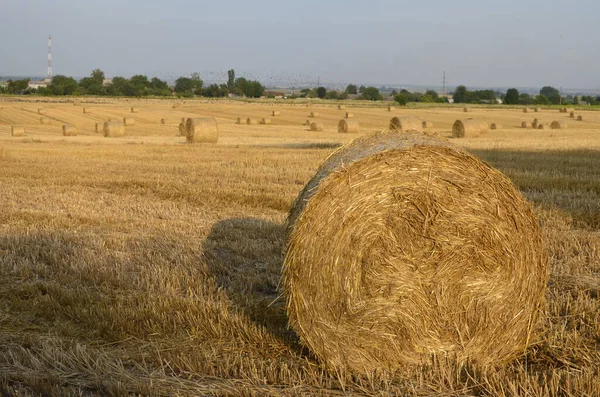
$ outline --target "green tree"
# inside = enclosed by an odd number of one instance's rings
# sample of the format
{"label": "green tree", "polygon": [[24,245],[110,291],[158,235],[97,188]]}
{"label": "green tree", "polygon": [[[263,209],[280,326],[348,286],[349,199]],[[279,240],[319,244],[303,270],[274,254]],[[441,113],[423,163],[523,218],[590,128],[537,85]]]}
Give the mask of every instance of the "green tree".
{"label": "green tree", "polygon": [[235,88],[234,90],[237,95],[244,95],[247,90],[247,82],[248,82],[245,78],[241,77],[235,80],[235,85],[234,83]]}
{"label": "green tree", "polygon": [[549,98],[542,94],[538,95],[537,95],[534,100],[535,104],[542,105],[549,105],[550,103]]}
{"label": "green tree", "polygon": [[383,99],[381,94],[379,90],[375,87],[368,87],[363,90],[361,97],[362,99],[374,101],[381,100]]}
{"label": "green tree", "polygon": [[346,88],[345,92],[348,94],[352,94],[350,95],[356,94],[358,93],[358,89],[356,85],[352,84],[349,84]]}
{"label": "green tree", "polygon": [[329,90],[331,91],[327,91],[325,98],[328,99],[339,99],[339,94],[338,92],[334,90]]}
{"label": "green tree", "polygon": [[550,98],[554,95],[556,95],[560,96],[560,91],[555,88],[551,86],[545,86],[540,90],[539,94],[544,95],[549,98]]}
{"label": "green tree", "polygon": [[193,91],[195,95],[202,95],[202,90],[203,82],[200,77],[201,76],[197,73],[192,73],[191,78],[193,85]]}
{"label": "green tree", "polygon": [[437,101],[439,97],[439,94],[434,90],[427,90],[425,93],[425,95],[427,95],[431,97],[433,102]]}
{"label": "green tree", "polygon": [[150,87],[150,82],[147,77],[148,76],[142,75],[133,75],[129,80],[130,84],[131,84],[141,91],[145,89]]}
{"label": "green tree", "polygon": [[194,83],[191,78],[185,77],[180,77],[175,81],[175,85],[174,90],[177,93],[191,92],[195,88]]}
{"label": "green tree", "polygon": [[362,94],[366,88],[364,85],[361,85],[358,89],[358,93]]}
{"label": "green tree", "polygon": [[534,104],[534,98],[532,98],[529,94],[525,93],[521,93],[519,96],[519,104],[525,105],[529,105]]}
{"label": "green tree", "polygon": [[467,88],[463,85],[461,85],[457,87],[456,88],[453,95],[454,101],[454,103],[466,103],[468,100],[468,93]]}
{"label": "green tree", "polygon": [[395,98],[394,98],[397,103],[402,106],[406,106],[408,102],[408,98],[407,98],[406,94],[401,92],[401,93],[395,96]]}
{"label": "green tree", "polygon": [[73,95],[77,93],[79,87],[77,81],[71,77],[69,77],[62,75],[58,75],[53,77],[52,81],[48,86],[54,95]]}
{"label": "green tree", "polygon": [[28,88],[28,86],[30,79],[24,79],[20,80],[8,80],[7,91],[11,94],[23,94]]}
{"label": "green tree", "polygon": [[504,103],[508,105],[514,105],[519,103],[519,91],[515,88],[511,88],[507,90],[506,95],[504,99]]}
{"label": "green tree", "polygon": [[150,88],[158,90],[162,90],[169,89],[168,84],[164,81],[156,77],[153,77],[150,82]]}
{"label": "green tree", "polygon": [[228,78],[227,85],[229,92],[233,93],[235,88],[235,72],[233,69],[229,69],[231,70],[228,70]]}
{"label": "green tree", "polygon": [[576,95],[575,97],[574,95],[573,102],[575,105],[579,105],[579,97]]}
{"label": "green tree", "polygon": [[100,69],[94,69],[91,74],[90,77],[98,84],[102,85],[105,79],[105,75],[103,71]]}
{"label": "green tree", "polygon": [[322,87],[318,87],[316,93],[317,93],[317,97],[322,99],[325,98],[327,92],[326,88],[321,86]]}

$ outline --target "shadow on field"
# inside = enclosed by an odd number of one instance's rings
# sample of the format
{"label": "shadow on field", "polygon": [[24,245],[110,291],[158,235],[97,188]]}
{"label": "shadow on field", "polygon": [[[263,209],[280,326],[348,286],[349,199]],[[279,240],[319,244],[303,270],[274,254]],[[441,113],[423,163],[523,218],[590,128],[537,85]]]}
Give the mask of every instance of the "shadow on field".
{"label": "shadow on field", "polygon": [[285,238],[285,226],[255,218],[233,218],[216,223],[204,243],[204,253],[208,267],[220,288],[225,291],[235,305],[253,321],[266,328],[269,332],[290,342],[295,343],[296,337],[294,333],[288,330],[284,299],[278,292],[278,285],[282,267]]}

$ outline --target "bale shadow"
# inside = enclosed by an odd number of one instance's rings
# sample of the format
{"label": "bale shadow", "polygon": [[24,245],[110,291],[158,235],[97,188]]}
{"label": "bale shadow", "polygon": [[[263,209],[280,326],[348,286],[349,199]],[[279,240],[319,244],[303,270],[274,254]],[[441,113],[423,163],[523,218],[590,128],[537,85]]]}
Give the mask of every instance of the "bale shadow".
{"label": "bale shadow", "polygon": [[233,218],[217,222],[212,228],[203,245],[204,253],[209,271],[218,285],[229,297],[235,306],[248,316],[255,323],[266,328],[270,333],[292,345],[297,345],[297,336],[287,328],[287,317],[284,300],[278,289],[285,243],[285,225],[254,218]]}

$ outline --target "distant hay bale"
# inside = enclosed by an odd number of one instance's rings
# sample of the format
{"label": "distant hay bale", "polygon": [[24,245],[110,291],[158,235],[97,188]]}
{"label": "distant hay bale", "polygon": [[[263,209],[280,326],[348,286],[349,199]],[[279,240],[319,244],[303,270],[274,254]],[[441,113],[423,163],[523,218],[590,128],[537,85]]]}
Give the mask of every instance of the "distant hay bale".
{"label": "distant hay bale", "polygon": [[249,125],[253,125],[257,124],[257,121],[255,119],[251,118],[246,118],[246,124]]}
{"label": "distant hay bale", "polygon": [[481,119],[468,119],[464,120],[456,120],[453,125],[452,132],[452,136],[460,138],[467,137],[477,137],[488,132],[488,126],[486,121]]}
{"label": "distant hay bale", "polygon": [[441,140],[420,133],[408,132],[404,134],[386,133],[357,138],[328,157],[296,199],[288,216],[288,234],[281,281],[290,325],[313,354],[329,369],[367,374],[383,369],[392,371],[409,366],[431,363],[432,354],[442,360],[451,357],[461,363],[472,362],[478,365],[503,365],[522,355],[536,338],[535,333],[542,316],[549,268],[542,232],[530,204],[507,177],[477,158]]}
{"label": "distant hay bale", "polygon": [[567,123],[562,121],[553,121],[551,124],[551,129],[566,129],[567,127]]}
{"label": "distant hay bale", "polygon": [[565,108],[565,112],[563,113],[570,113],[575,111],[575,109],[573,108]]}
{"label": "distant hay bale", "polygon": [[37,114],[44,115],[46,114],[46,110],[41,108],[39,108],[37,112],[39,113]]}
{"label": "distant hay bale", "polygon": [[390,112],[395,110],[396,108],[393,106],[388,106],[387,108],[388,112],[389,110]]}
{"label": "distant hay bale", "polygon": [[309,117],[314,118],[319,116],[319,113],[317,112],[311,112],[309,116]]}
{"label": "distant hay bale", "polygon": [[310,130],[313,131],[323,131],[324,129],[324,124],[321,122],[316,122],[314,121],[310,123]]}
{"label": "distant hay bale", "polygon": [[85,114],[92,113],[92,112],[91,108],[84,107],[83,109],[83,113]]}
{"label": "distant hay bale", "polygon": [[576,115],[575,112],[570,112],[569,117],[571,118],[575,118]]}
{"label": "distant hay bale", "polygon": [[389,123],[389,130],[405,131],[410,130],[418,130],[416,131],[422,130],[422,121],[419,117],[413,116],[396,116],[391,119]]}
{"label": "distant hay bale", "polygon": [[40,117],[40,124],[45,125],[50,124],[50,119],[45,117]]}
{"label": "distant hay bale", "polygon": [[471,110],[469,108],[465,107],[463,108],[463,112],[468,112]]}
{"label": "distant hay bale", "polygon": [[526,113],[528,113],[530,110],[527,108],[523,108],[523,112]]}
{"label": "distant hay bale", "polygon": [[216,143],[218,140],[218,125],[215,118],[203,117],[201,118],[188,118],[185,125],[186,141],[189,143]]}
{"label": "distant hay bale", "polygon": [[246,122],[246,118],[240,117],[239,118],[238,116],[236,124],[237,123],[238,124],[244,124],[245,126]]}
{"label": "distant hay bale", "polygon": [[277,117],[281,115],[281,112],[279,111],[272,111],[272,115],[273,117]]}
{"label": "distant hay bale", "polygon": [[535,109],[534,107],[534,112],[541,112],[542,109],[538,107],[536,107]]}
{"label": "distant hay bale", "polygon": [[354,116],[354,114],[349,112],[346,112],[345,114],[345,118],[353,118]]}
{"label": "distant hay bale", "polygon": [[74,106],[81,106],[81,102],[78,100],[76,100],[73,102]]}
{"label": "distant hay bale", "polygon": [[180,122],[178,127],[179,135],[180,136],[186,136],[185,125],[185,123],[184,122]]}
{"label": "distant hay bale", "polygon": [[11,126],[11,136],[24,136],[25,132],[24,127],[16,126]]}
{"label": "distant hay bale", "polygon": [[429,129],[433,128],[433,123],[428,121],[423,121],[422,124],[422,128],[425,129]]}
{"label": "distant hay bale", "polygon": [[263,118],[260,120],[260,124],[264,125],[268,125],[272,124],[272,120],[269,118]]}
{"label": "distant hay bale", "polygon": [[104,123],[95,123],[95,133],[103,133],[104,129]]}
{"label": "distant hay bale", "polygon": [[167,122],[168,121],[164,118],[161,118],[160,122],[162,123],[160,124],[166,124]]}
{"label": "distant hay bale", "polygon": [[542,123],[539,124],[535,127],[533,127],[539,129],[537,130],[542,130],[546,128],[546,126]]}
{"label": "distant hay bale", "polygon": [[131,107],[131,113],[137,113],[139,112],[139,108],[135,107]]}
{"label": "distant hay bale", "polygon": [[352,120],[348,119],[341,119],[338,123],[338,132],[341,133],[359,133],[360,131],[359,121],[353,119]]}
{"label": "distant hay bale", "polygon": [[528,121],[523,121],[521,125],[522,128],[530,128],[532,127],[532,123],[526,122]]}
{"label": "distant hay bale", "polygon": [[583,118],[580,114],[577,118],[577,121],[583,121]]}
{"label": "distant hay bale", "polygon": [[532,128],[536,129],[537,128],[539,124],[539,120],[536,118],[535,118],[532,123],[531,126],[532,124]]}
{"label": "distant hay bale", "polygon": [[342,110],[346,109],[346,106],[344,105],[338,105],[338,110]]}
{"label": "distant hay bale", "polygon": [[310,118],[309,120],[308,118],[305,122],[306,127],[307,126],[310,126],[311,122]]}
{"label": "distant hay bale", "polygon": [[502,129],[502,125],[497,123],[491,123],[490,125],[490,129],[493,130],[497,130]]}
{"label": "distant hay bale", "polygon": [[108,121],[103,124],[103,133],[105,137],[120,137],[125,136],[125,127],[121,122],[115,121]]}
{"label": "distant hay bale", "polygon": [[181,122],[185,124],[187,120],[185,119],[187,118],[183,117],[181,118]]}
{"label": "distant hay bale", "polygon": [[75,126],[73,125],[68,124],[64,124],[62,127],[62,135],[65,136],[77,136],[77,130]]}
{"label": "distant hay bale", "polygon": [[124,117],[123,120],[123,125],[126,126],[134,126],[135,124],[135,119],[128,117]]}
{"label": "distant hay bale", "polygon": [[179,103],[174,103],[172,106],[172,108],[178,108],[182,105]]}

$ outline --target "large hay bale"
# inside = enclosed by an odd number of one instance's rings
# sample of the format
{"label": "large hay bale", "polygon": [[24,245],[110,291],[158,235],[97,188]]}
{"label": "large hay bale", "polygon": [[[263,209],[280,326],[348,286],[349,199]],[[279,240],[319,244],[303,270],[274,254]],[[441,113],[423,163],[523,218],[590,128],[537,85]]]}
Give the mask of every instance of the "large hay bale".
{"label": "large hay bale", "polygon": [[523,108],[523,112],[526,113],[530,112],[529,111],[529,109],[527,108]]}
{"label": "large hay bale", "polygon": [[497,130],[502,129],[502,125],[501,125],[497,123],[491,123],[490,125],[490,129],[493,130]]}
{"label": "large hay bale", "polygon": [[135,107],[131,107],[131,113],[137,113],[139,112],[139,108]]}
{"label": "large hay bale", "polygon": [[422,121],[419,117],[413,116],[396,116],[391,119],[389,123],[389,130],[405,131],[408,130],[422,130]]}
{"label": "large hay bale", "polygon": [[577,118],[577,121],[583,121],[583,118],[580,114]]}
{"label": "large hay bale", "polygon": [[103,133],[104,129],[104,123],[95,123],[95,133]]}
{"label": "large hay bale", "polygon": [[471,110],[469,108],[465,107],[463,108],[463,112],[468,112]]}
{"label": "large hay bale", "polygon": [[433,123],[428,121],[423,121],[422,124],[422,128],[425,129],[429,129],[433,128]]}
{"label": "large hay bale", "polygon": [[25,132],[24,127],[18,126],[11,126],[11,136],[24,136]]}
{"label": "large hay bale", "polygon": [[181,122],[178,127],[179,135],[180,136],[186,136],[185,125],[187,123]]}
{"label": "large hay bale", "polygon": [[360,128],[359,123],[357,120],[341,119],[338,123],[338,132],[343,133],[358,133],[360,132]]}
{"label": "large hay bale", "polygon": [[78,135],[76,127],[73,125],[68,124],[64,124],[62,127],[62,135],[65,136],[76,136]]}
{"label": "large hay bale", "polygon": [[257,124],[257,121],[255,119],[248,117],[250,118],[246,118],[246,124],[249,125],[253,125]]}
{"label": "large hay bale", "polygon": [[392,112],[390,111],[395,111],[395,107],[393,106],[389,106],[387,107],[388,111]]}
{"label": "large hay bale", "polygon": [[460,138],[465,137],[477,137],[488,132],[488,126],[486,121],[481,119],[469,119],[465,120],[456,120],[453,125],[452,132],[452,136]]}
{"label": "large hay bale", "polygon": [[279,111],[272,111],[272,115],[273,117],[277,117],[280,116],[281,112]]}
{"label": "large hay bale", "polygon": [[546,125],[542,123],[539,124],[535,127],[533,128],[537,128],[539,130],[544,130],[546,127]]}
{"label": "large hay bale", "polygon": [[566,129],[567,127],[567,123],[563,121],[553,121],[551,124],[551,129]]}
{"label": "large hay bale", "polygon": [[46,113],[46,110],[41,108],[40,108],[37,110],[38,114],[43,115],[47,114]]}
{"label": "large hay bale", "polygon": [[521,125],[522,128],[531,128],[533,126],[532,123],[526,122],[528,121],[523,121]]}
{"label": "large hay bale", "polygon": [[321,122],[316,122],[314,121],[310,123],[310,130],[313,131],[324,131],[324,124]]}
{"label": "large hay bale", "polygon": [[349,112],[346,112],[345,114],[345,118],[354,118],[354,114]]}
{"label": "large hay bale", "polygon": [[46,117],[40,117],[40,124],[45,125],[50,124],[50,119]]}
{"label": "large hay bale", "polygon": [[534,107],[534,112],[541,112],[541,108],[537,107],[535,109]]}
{"label": "large hay bale", "polygon": [[482,365],[506,363],[523,354],[530,343],[535,340],[534,332],[544,305],[544,294],[548,276],[548,265],[540,228],[530,205],[506,176],[475,157],[425,134],[409,132],[404,134],[384,133],[359,138],[341,148],[327,159],[297,198],[289,214],[287,249],[283,265],[282,280],[290,325],[315,355],[330,368],[363,373],[379,370],[390,370],[430,362],[432,354]]}
{"label": "large hay bale", "polygon": [[189,143],[216,143],[218,140],[218,125],[215,118],[203,117],[201,118],[188,118],[185,125],[186,141]]}
{"label": "large hay bale", "polygon": [[346,109],[346,106],[344,105],[338,105],[338,110],[342,110]]}
{"label": "large hay bale", "polygon": [[314,118],[319,116],[319,113],[317,112],[311,112],[309,116],[309,117]]}
{"label": "large hay bale", "polygon": [[134,126],[135,124],[135,119],[134,119],[130,117],[124,117],[123,120],[123,125],[126,126]]}
{"label": "large hay bale", "polygon": [[121,122],[115,121],[109,121],[104,123],[103,128],[103,132],[105,137],[120,137],[125,136],[125,127]]}
{"label": "large hay bale", "polygon": [[576,115],[575,112],[570,112],[569,117],[571,118],[575,118]]}

